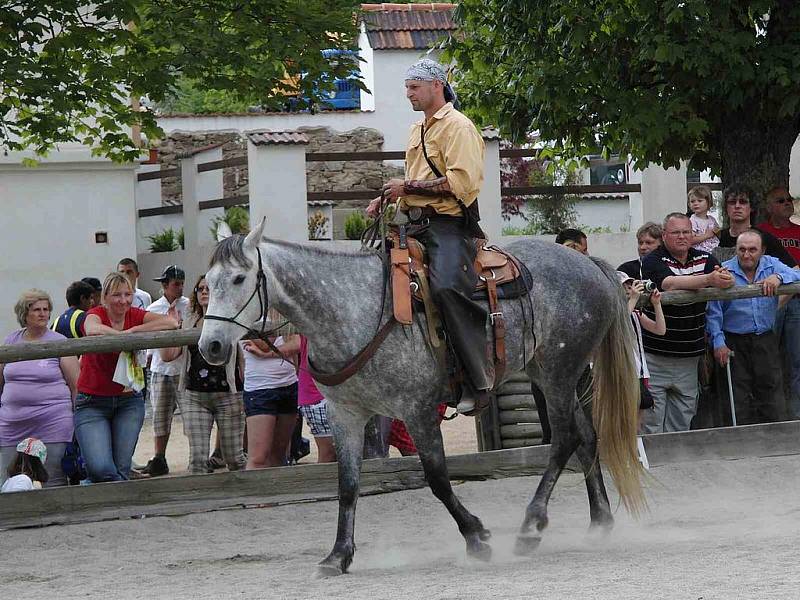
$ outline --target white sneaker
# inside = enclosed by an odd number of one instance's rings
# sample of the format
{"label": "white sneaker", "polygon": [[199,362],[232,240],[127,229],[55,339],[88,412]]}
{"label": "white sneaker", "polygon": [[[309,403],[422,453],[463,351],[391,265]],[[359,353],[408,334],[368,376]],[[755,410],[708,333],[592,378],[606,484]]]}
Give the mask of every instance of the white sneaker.
{"label": "white sneaker", "polygon": [[471,411],[475,409],[475,402],[474,397],[462,398],[456,406],[456,411],[462,414]]}

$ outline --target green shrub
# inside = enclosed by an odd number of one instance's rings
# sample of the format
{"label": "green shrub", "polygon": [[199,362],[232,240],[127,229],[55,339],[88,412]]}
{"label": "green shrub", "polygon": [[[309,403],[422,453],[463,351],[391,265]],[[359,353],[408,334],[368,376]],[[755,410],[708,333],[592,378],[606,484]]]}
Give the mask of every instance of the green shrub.
{"label": "green shrub", "polygon": [[347,240],[360,240],[367,227],[373,222],[370,218],[369,221],[359,209],[358,211],[352,212],[346,219],[344,224],[345,236]]}
{"label": "green shrub", "polygon": [[184,247],[184,233],[182,228],[177,231],[170,227],[158,233],[146,236],[150,244],[150,252],[154,253],[174,251]]}
{"label": "green shrub", "polygon": [[217,240],[217,228],[221,222],[225,222],[228,226],[233,234],[247,234],[250,228],[249,211],[246,207],[240,206],[233,206],[225,209],[224,214],[213,219],[211,228],[210,228],[212,239]]}

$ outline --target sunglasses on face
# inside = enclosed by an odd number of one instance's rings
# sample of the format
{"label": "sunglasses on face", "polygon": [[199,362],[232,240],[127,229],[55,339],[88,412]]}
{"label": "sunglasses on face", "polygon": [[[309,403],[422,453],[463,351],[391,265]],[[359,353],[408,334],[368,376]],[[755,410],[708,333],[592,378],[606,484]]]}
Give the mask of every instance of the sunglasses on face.
{"label": "sunglasses on face", "polygon": [[730,206],[739,205],[746,206],[750,204],[750,202],[748,199],[744,199],[738,198],[740,199],[731,199],[726,201],[726,205]]}
{"label": "sunglasses on face", "polygon": [[791,203],[793,202],[793,198],[789,197],[784,197],[782,198],[774,198],[773,201],[776,204],[784,204]]}
{"label": "sunglasses on face", "polygon": [[207,292],[209,291],[209,287],[205,286],[199,286],[195,288],[196,293],[200,293]]}

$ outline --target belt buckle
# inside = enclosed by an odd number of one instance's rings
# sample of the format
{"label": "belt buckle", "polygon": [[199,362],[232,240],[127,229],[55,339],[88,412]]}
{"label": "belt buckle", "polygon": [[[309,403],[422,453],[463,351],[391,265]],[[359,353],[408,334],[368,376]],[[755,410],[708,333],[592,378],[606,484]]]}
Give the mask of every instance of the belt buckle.
{"label": "belt buckle", "polygon": [[423,214],[423,210],[422,207],[415,206],[410,208],[408,212],[409,219],[413,222],[416,222],[420,220]]}

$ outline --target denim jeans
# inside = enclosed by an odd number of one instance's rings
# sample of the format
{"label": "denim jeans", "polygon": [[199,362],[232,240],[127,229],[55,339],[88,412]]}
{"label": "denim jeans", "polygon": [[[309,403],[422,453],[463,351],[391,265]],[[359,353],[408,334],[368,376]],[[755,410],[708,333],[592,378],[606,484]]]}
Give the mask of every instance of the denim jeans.
{"label": "denim jeans", "polygon": [[788,368],[788,373],[790,384],[789,396],[787,400],[787,407],[790,418],[800,418],[800,296],[794,296],[777,314],[774,330],[780,341],[780,346],[784,359],[784,363]]}
{"label": "denim jeans", "polygon": [[132,458],[144,420],[144,401],[141,393],[130,396],[96,396],[79,393],[76,400],[75,425],[75,433],[85,460],[89,478],[93,482],[128,480],[131,467]]}

